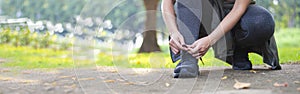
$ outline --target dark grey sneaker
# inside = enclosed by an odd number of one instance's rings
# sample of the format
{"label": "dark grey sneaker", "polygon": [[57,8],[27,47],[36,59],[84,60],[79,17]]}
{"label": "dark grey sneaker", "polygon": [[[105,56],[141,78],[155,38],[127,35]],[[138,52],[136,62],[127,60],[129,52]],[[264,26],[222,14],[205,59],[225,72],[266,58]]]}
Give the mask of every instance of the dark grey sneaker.
{"label": "dark grey sneaker", "polygon": [[198,76],[199,74],[199,68],[198,63],[189,61],[180,61],[180,62],[176,67],[174,70],[173,77],[176,78],[193,78]]}
{"label": "dark grey sneaker", "polygon": [[248,50],[247,48],[239,47],[237,46],[235,49],[233,57],[232,68],[235,70],[250,70],[252,69],[252,65],[251,62],[248,57]]}

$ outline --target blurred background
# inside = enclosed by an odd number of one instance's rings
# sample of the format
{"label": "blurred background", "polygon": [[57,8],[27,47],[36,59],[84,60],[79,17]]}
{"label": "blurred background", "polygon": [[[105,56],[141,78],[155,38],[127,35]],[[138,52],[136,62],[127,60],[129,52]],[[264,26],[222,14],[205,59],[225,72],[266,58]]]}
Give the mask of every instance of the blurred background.
{"label": "blurred background", "polygon": [[[63,68],[97,66],[118,66],[136,68],[171,68],[175,66],[171,61],[169,56],[168,41],[168,33],[164,25],[160,9],[160,0],[0,0],[0,66],[6,67],[29,68]],[[269,10],[274,16],[276,23],[276,31],[275,35],[279,49],[280,63],[299,63],[300,59],[300,0],[257,0],[257,4],[262,6]],[[213,53],[211,49],[204,58],[205,65],[199,66],[230,66],[212,57]],[[250,54],[251,61],[255,64],[263,64],[261,57],[255,54]]]}

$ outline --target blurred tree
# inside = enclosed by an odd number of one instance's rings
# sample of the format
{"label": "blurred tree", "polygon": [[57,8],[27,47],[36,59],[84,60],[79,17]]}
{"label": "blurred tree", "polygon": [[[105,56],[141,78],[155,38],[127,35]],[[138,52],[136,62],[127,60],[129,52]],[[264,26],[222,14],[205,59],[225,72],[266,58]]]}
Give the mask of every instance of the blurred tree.
{"label": "blurred tree", "polygon": [[40,20],[48,20],[54,23],[60,23],[67,22],[71,22],[72,18],[76,15],[79,15],[83,7],[86,2],[86,0],[0,0],[0,9],[2,13],[0,15],[3,16],[8,16],[11,18],[16,18],[25,17],[35,21]]}
{"label": "blurred tree", "polygon": [[143,42],[141,48],[139,49],[139,53],[148,52],[154,52],[161,51],[158,45],[157,41],[156,30],[152,30],[155,29],[156,29],[156,16],[157,18],[156,14],[157,8],[159,1],[160,0],[144,0],[144,4],[147,11],[146,17],[145,28],[145,30],[147,31],[143,32]]}
{"label": "blurred tree", "polygon": [[270,10],[274,15],[276,23],[276,27],[279,28],[289,28],[300,27],[300,0],[257,0],[257,3]]}

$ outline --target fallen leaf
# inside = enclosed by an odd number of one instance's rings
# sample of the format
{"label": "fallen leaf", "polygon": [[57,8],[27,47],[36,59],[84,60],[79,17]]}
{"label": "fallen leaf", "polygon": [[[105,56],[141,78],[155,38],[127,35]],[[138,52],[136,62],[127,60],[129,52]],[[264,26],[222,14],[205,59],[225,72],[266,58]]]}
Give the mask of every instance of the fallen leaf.
{"label": "fallen leaf", "polygon": [[103,82],[108,83],[114,83],[116,81],[114,80],[106,80]]}
{"label": "fallen leaf", "polygon": [[85,81],[90,80],[94,80],[96,79],[91,77],[89,78],[83,78],[77,79],[80,81]]}
{"label": "fallen leaf", "polygon": [[53,83],[45,83],[42,85],[49,86],[56,86],[58,84],[55,82],[51,82]]}
{"label": "fallen leaf", "polygon": [[63,91],[67,94],[70,94],[72,91],[72,89],[67,89]]}
{"label": "fallen leaf", "polygon": [[257,73],[259,71],[251,70],[249,71],[252,73]]}
{"label": "fallen leaf", "polygon": [[122,82],[126,81],[122,79],[117,79],[118,81]]}
{"label": "fallen leaf", "polygon": [[298,87],[297,90],[298,91],[300,92],[300,87]]}
{"label": "fallen leaf", "polygon": [[275,87],[287,87],[288,85],[288,83],[277,83],[277,82],[273,84]]}
{"label": "fallen leaf", "polygon": [[127,82],[123,84],[127,85],[134,85],[134,83],[132,82]]}
{"label": "fallen leaf", "polygon": [[77,85],[75,84],[73,84],[69,86],[64,86],[64,88],[76,88]]}
{"label": "fallen leaf", "polygon": [[53,86],[57,86],[57,82],[54,82],[50,84]]}
{"label": "fallen leaf", "polygon": [[73,77],[72,78],[74,81],[78,79],[74,77]]}
{"label": "fallen leaf", "polygon": [[54,89],[54,87],[45,87],[43,88],[47,91],[50,91]]}
{"label": "fallen leaf", "polygon": [[235,79],[235,83],[236,82],[233,87],[236,89],[246,89],[250,87],[251,83],[247,83],[239,82],[239,81]]}
{"label": "fallen leaf", "polygon": [[6,69],[2,69],[4,70],[0,70],[0,72],[10,72],[12,70]]}
{"label": "fallen leaf", "polygon": [[48,86],[52,84],[49,83],[45,83],[42,85]]}
{"label": "fallen leaf", "polygon": [[115,70],[110,70],[111,73],[117,73],[119,71]]}
{"label": "fallen leaf", "polygon": [[13,80],[12,78],[8,77],[1,77],[0,75],[0,80],[4,81],[8,81]]}
{"label": "fallen leaf", "polygon": [[171,85],[169,83],[165,83],[165,86],[168,87]]}
{"label": "fallen leaf", "polygon": [[39,81],[36,80],[22,80],[19,82],[26,84],[31,83],[35,83]]}
{"label": "fallen leaf", "polygon": [[300,84],[300,81],[294,81],[294,84]]}
{"label": "fallen leaf", "polygon": [[28,71],[23,71],[22,74],[30,74],[32,72]]}
{"label": "fallen leaf", "polygon": [[225,80],[229,77],[225,76],[224,76],[220,79],[223,80]]}
{"label": "fallen leaf", "polygon": [[267,82],[272,82],[272,80],[267,80]]}
{"label": "fallen leaf", "polygon": [[75,76],[61,76],[58,78],[62,79],[74,77]]}

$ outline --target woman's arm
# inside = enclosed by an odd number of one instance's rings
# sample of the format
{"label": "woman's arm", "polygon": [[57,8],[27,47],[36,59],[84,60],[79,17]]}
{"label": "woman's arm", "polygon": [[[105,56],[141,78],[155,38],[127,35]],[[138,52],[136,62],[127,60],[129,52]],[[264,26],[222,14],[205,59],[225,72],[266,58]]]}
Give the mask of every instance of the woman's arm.
{"label": "woman's arm", "polygon": [[163,0],[162,2],[162,6],[161,6],[163,18],[169,32],[171,38],[169,43],[172,51],[176,54],[180,52],[180,50],[187,50],[187,48],[181,46],[185,44],[183,36],[182,36],[178,30],[178,29],[176,21],[176,15],[174,9],[174,4],[175,0]]}
{"label": "woman's arm", "polygon": [[174,33],[178,33],[178,29],[176,23],[176,15],[174,9],[174,1],[176,0],[163,0],[162,3],[161,7],[162,11],[162,15],[165,23],[169,32],[170,35]]}
{"label": "woman's arm", "polygon": [[187,51],[195,57],[198,58],[202,57],[206,53],[210,46],[216,43],[216,41],[217,41],[233,28],[238,22],[247,9],[249,5],[251,2],[251,0],[235,0],[235,3],[233,8],[229,13],[221,22],[213,32],[206,37],[202,38],[198,40],[189,47],[191,48]]}
{"label": "woman's arm", "polygon": [[216,44],[214,43],[217,41],[234,27],[238,22],[247,9],[248,7],[251,2],[251,0],[236,0],[232,10],[229,13],[222,21],[212,33],[208,36],[211,40],[211,44],[210,45]]}

